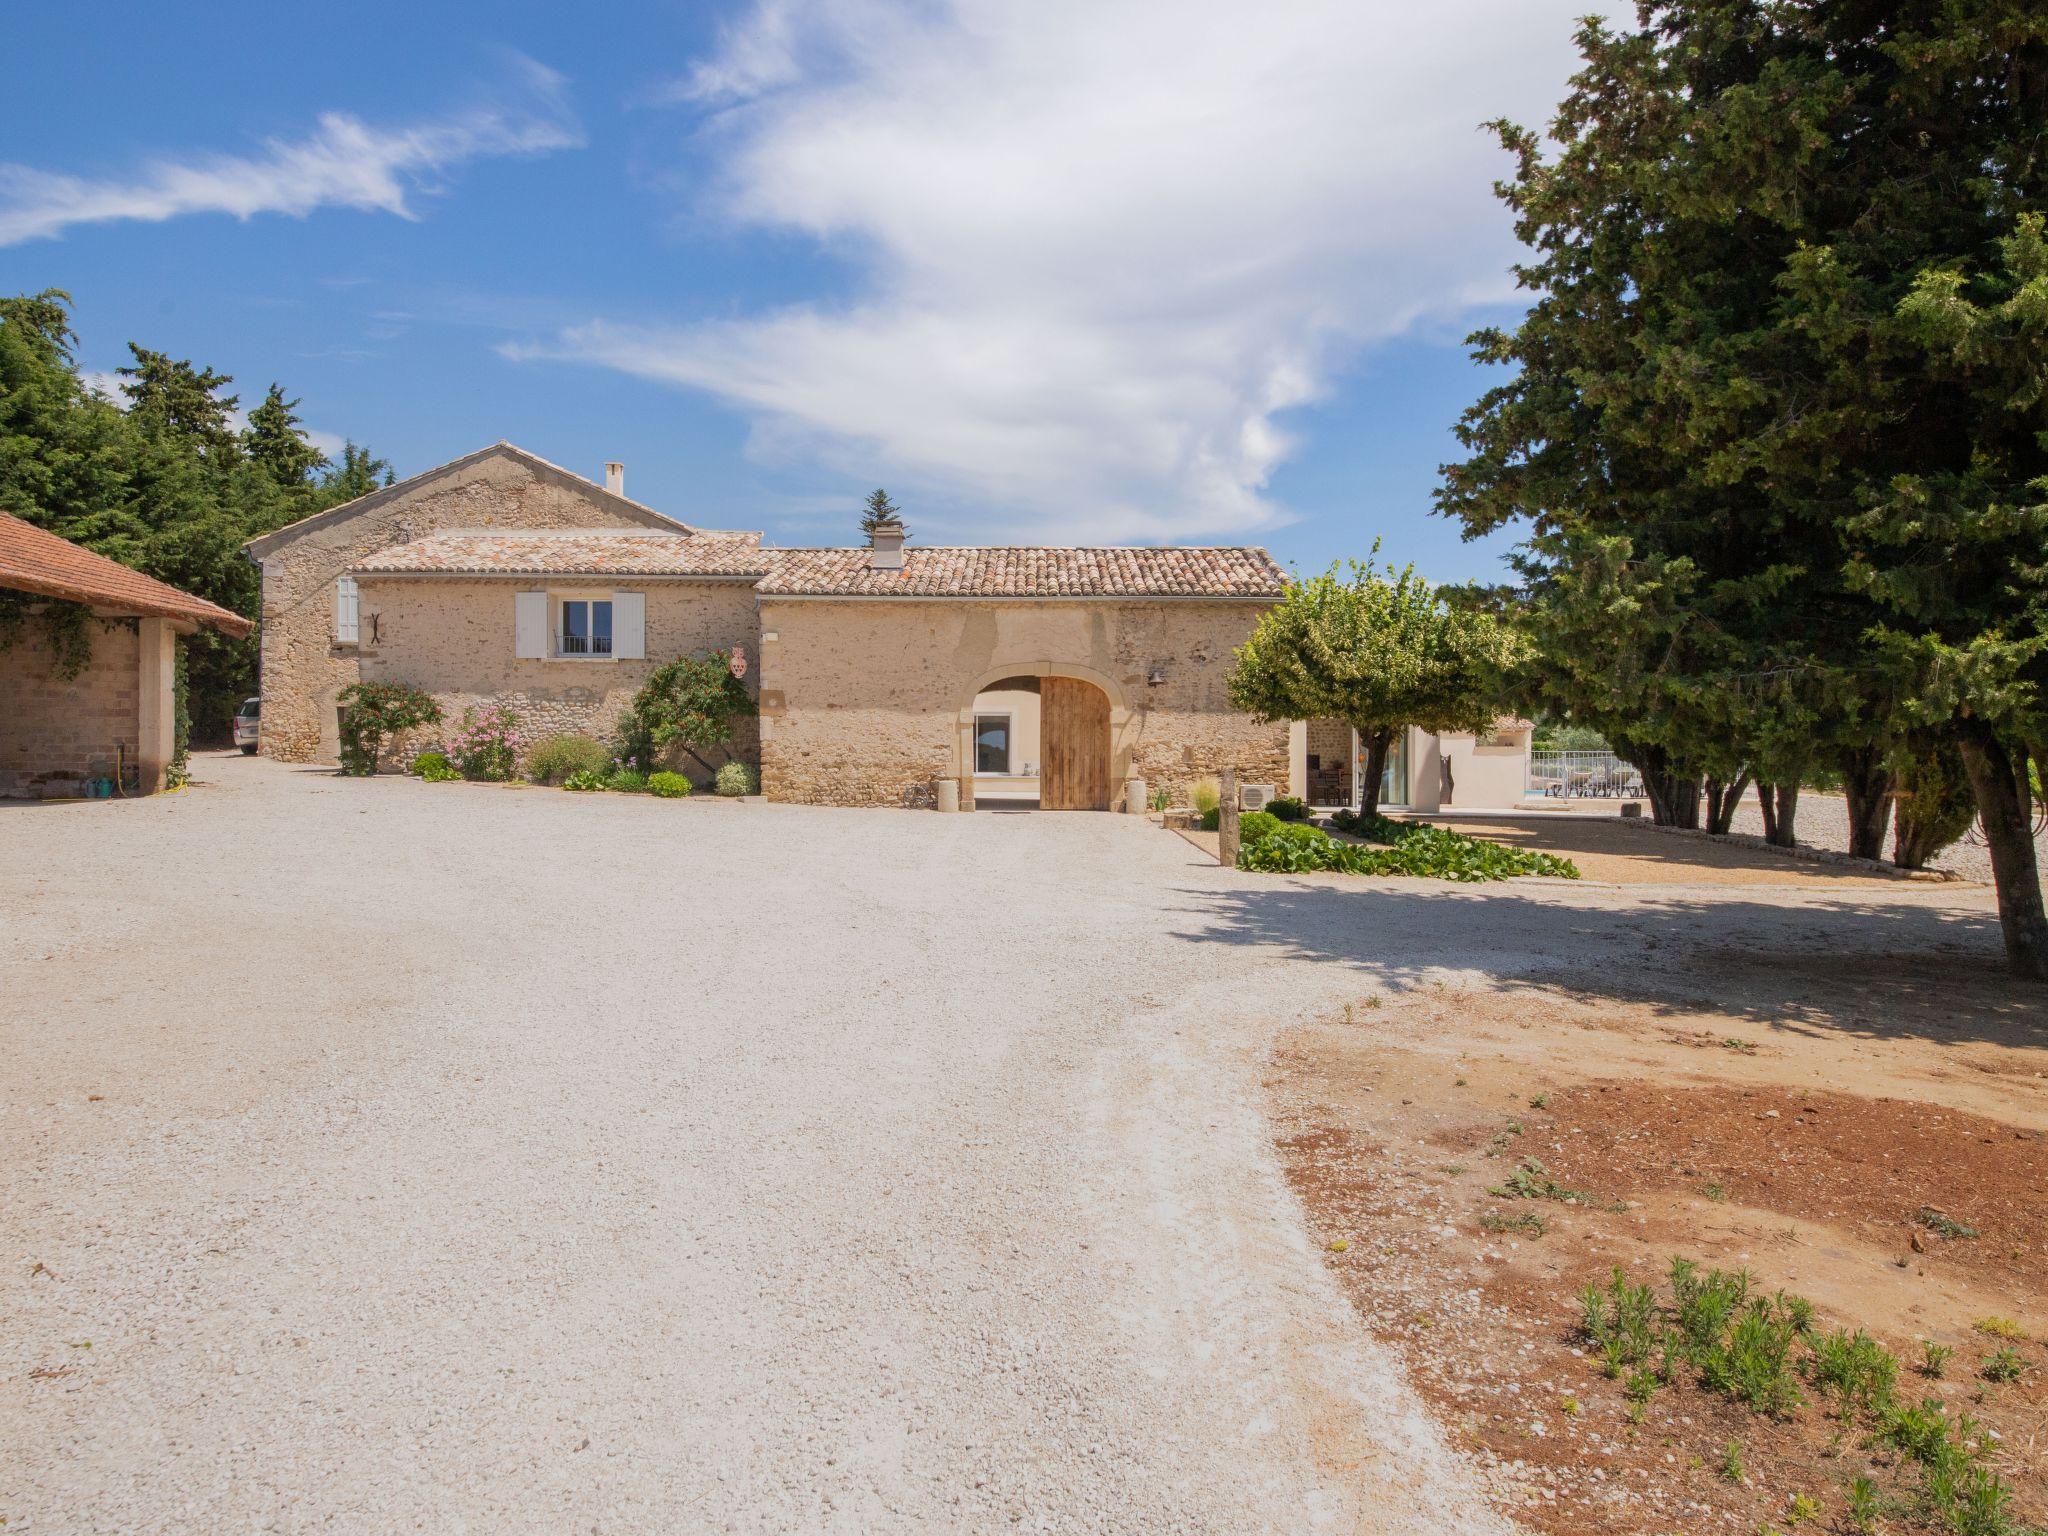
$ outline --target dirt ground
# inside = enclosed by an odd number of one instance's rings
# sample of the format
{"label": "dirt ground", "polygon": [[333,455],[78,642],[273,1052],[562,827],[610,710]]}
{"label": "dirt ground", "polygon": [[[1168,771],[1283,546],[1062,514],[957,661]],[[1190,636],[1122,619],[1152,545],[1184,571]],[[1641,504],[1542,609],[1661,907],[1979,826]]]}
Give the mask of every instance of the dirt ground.
{"label": "dirt ground", "polygon": [[1612,816],[1505,815],[1425,817],[1454,831],[1573,859],[1583,879],[1616,884],[1643,884],[1888,886],[1910,877],[1802,858],[1744,844],[1679,836]]}
{"label": "dirt ground", "polygon": [[[1789,1530],[1795,1494],[1818,1502],[1824,1529],[1845,1531],[1848,1484],[1865,1476],[1897,1500],[1881,1529],[1917,1532],[1913,1476],[1809,1401],[1789,1421],[1774,1421],[1683,1379],[1655,1393],[1639,1424],[1578,1333],[1577,1290],[1621,1265],[1633,1282],[1663,1282],[1673,1256],[1754,1274],[1759,1290],[1807,1296],[1825,1325],[1867,1329],[1901,1357],[1900,1398],[1936,1397],[1999,1436],[1992,1463],[2014,1492],[2013,1517],[2035,1523],[2048,1515],[2048,997],[2021,994],[1992,966],[1922,954],[1847,968],[1810,952],[1710,948],[1652,973],[1657,990],[1630,997],[1609,975],[1526,984],[1493,977],[1370,993],[1285,1037],[1267,1083],[1282,1157],[1332,1270],[1372,1329],[1395,1346],[1455,1437],[1492,1469],[1497,1504],[1526,1526],[1552,1534]],[[1973,1326],[2000,1317],[2017,1326],[2025,1375],[2005,1386],[1979,1379],[1980,1360],[2008,1341]],[[1501,1199],[1489,1193],[1530,1157],[1578,1199]],[[1912,1371],[1926,1339],[1955,1351],[1940,1380]],[[1976,1231],[1945,1239],[1919,1218],[1928,1210]],[[1742,1481],[1722,1471],[1729,1442],[1741,1444]],[[1500,1227],[1523,1216],[1542,1221],[1542,1235]]]}

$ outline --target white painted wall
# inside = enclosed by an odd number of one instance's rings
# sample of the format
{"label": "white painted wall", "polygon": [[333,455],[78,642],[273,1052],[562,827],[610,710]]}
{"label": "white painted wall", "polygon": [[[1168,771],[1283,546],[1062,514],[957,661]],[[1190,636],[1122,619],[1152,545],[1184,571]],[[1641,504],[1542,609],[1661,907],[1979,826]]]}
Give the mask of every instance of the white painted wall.
{"label": "white painted wall", "polygon": [[975,793],[978,798],[1035,799],[1039,793],[1039,771],[1042,764],[1041,698],[1037,689],[1013,689],[993,688],[977,694],[971,711],[977,718],[984,715],[1009,715],[1011,724],[1011,776],[975,775]]}

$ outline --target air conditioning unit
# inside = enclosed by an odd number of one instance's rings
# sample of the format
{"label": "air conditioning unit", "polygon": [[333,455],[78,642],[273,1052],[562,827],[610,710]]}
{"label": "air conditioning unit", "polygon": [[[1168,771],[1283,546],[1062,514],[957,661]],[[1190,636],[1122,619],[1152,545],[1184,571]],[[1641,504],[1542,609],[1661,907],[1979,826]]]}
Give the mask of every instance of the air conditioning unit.
{"label": "air conditioning unit", "polygon": [[1276,798],[1275,786],[1270,784],[1245,784],[1240,786],[1240,804],[1242,811],[1252,811],[1263,810]]}

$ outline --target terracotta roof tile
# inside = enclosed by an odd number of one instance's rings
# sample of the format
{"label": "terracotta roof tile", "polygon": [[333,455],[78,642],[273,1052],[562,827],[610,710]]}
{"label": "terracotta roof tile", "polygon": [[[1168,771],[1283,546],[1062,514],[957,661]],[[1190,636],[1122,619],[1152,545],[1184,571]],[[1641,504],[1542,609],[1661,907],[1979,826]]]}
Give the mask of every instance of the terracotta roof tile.
{"label": "terracotta roof tile", "polygon": [[523,532],[445,532],[394,546],[368,556],[353,568],[363,574],[686,576],[758,577],[769,569],[776,553],[761,550],[759,533],[686,534],[588,530]]}
{"label": "terracotta roof tile", "polygon": [[0,587],[87,604],[125,614],[170,617],[207,625],[233,636],[247,635],[253,623],[227,609],[162,582],[5,513],[0,513]]}
{"label": "terracotta roof tile", "polygon": [[1107,597],[1201,597],[1231,599],[1274,599],[1283,594],[1287,578],[1265,549],[1254,547],[1098,547],[997,546],[993,547],[906,547],[902,570],[876,570],[867,547],[776,551],[775,567],[756,588],[762,596],[860,596],[1042,598]]}

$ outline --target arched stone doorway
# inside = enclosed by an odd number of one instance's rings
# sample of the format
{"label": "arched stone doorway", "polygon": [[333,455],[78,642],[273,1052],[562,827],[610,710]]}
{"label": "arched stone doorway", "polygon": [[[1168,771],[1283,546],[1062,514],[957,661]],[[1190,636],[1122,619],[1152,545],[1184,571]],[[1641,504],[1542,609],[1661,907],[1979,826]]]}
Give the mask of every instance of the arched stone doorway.
{"label": "arched stone doorway", "polygon": [[959,716],[961,808],[1008,806],[1054,810],[1109,810],[1128,767],[1130,713],[1114,680],[1078,666],[1033,661],[995,669],[978,679],[962,706]]}

